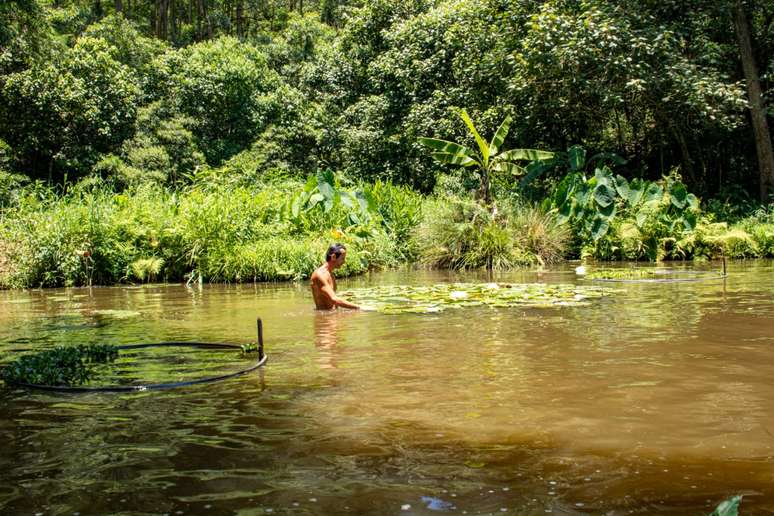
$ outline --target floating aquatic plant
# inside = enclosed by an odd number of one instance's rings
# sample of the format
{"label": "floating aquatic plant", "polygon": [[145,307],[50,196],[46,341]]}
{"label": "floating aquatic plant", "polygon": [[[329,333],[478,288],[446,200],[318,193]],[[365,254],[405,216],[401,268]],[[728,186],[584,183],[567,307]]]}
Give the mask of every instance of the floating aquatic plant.
{"label": "floating aquatic plant", "polygon": [[585,279],[608,281],[627,281],[650,282],[667,282],[686,281],[711,280],[724,277],[723,273],[711,271],[683,270],[679,269],[646,268],[632,268],[628,269],[602,269],[585,274]]}
{"label": "floating aquatic plant", "polygon": [[440,312],[447,309],[483,306],[500,308],[517,307],[536,307],[575,306],[587,304],[588,300],[605,296],[613,290],[603,287],[537,283],[529,284],[487,283],[448,283],[429,286],[379,286],[371,288],[354,289],[341,294],[361,305],[372,307],[381,312],[390,314],[405,313],[429,313]]}
{"label": "floating aquatic plant", "polygon": [[89,381],[95,374],[93,364],[113,362],[118,355],[118,350],[114,345],[100,344],[85,345],[57,347],[34,354],[21,356],[3,368],[1,377],[7,382],[41,385],[58,386],[70,386],[81,385]]}
{"label": "floating aquatic plant", "polygon": [[651,268],[632,268],[630,269],[614,269],[594,271],[586,274],[586,279],[655,279],[660,275],[666,274],[664,272]]}

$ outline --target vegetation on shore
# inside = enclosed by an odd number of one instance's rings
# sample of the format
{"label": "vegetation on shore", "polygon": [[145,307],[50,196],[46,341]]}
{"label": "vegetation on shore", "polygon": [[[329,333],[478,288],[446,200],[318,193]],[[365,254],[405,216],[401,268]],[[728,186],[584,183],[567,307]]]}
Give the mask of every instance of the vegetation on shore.
{"label": "vegetation on shore", "polygon": [[183,2],[64,0],[9,0],[0,7],[0,288],[154,281],[255,281],[308,277],[330,242],[341,241],[351,250],[343,275],[407,263],[433,267],[504,269],[571,258],[607,260],[707,259],[714,256],[765,257],[774,255],[774,214],[768,206],[774,171],[767,166],[766,104],[774,71],[771,4],[763,2],[706,2],[687,11],[674,2],[592,1],[389,0],[251,3],[209,0],[189,9]]}

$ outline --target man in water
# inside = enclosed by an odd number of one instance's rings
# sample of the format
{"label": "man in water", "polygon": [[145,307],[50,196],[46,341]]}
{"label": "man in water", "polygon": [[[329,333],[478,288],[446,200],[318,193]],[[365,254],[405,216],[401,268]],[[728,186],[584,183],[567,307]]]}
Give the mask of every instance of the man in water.
{"label": "man in water", "polygon": [[310,283],[316,307],[319,310],[330,310],[339,307],[351,309],[360,309],[359,306],[337,297],[336,292],[336,282],[332,273],[336,269],[340,267],[344,264],[346,257],[346,247],[338,243],[330,246],[325,256],[326,262],[322,265],[312,274]]}

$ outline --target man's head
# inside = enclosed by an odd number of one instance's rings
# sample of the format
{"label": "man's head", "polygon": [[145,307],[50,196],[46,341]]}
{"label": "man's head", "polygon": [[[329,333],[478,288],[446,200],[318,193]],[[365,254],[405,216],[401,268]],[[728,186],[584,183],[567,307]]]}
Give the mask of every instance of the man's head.
{"label": "man's head", "polygon": [[330,264],[334,268],[341,267],[344,263],[346,256],[346,247],[339,243],[337,243],[330,246],[326,254],[326,262]]}

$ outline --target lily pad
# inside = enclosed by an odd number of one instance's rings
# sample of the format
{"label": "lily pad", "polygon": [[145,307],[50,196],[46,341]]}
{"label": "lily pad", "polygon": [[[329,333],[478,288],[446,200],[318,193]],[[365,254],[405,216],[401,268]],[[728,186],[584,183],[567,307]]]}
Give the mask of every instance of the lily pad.
{"label": "lily pad", "polygon": [[450,283],[428,286],[412,286],[394,285],[350,290],[341,294],[356,303],[371,307],[381,312],[389,314],[420,313],[437,313],[450,308],[457,309],[486,306],[492,308],[531,307],[585,306],[592,300],[609,294],[613,290],[603,287],[593,286],[533,284],[461,283]]}
{"label": "lily pad", "polygon": [[111,317],[119,319],[125,319],[139,316],[142,314],[139,312],[127,310],[120,310],[105,309],[101,310],[96,310],[91,313],[98,315]]}

